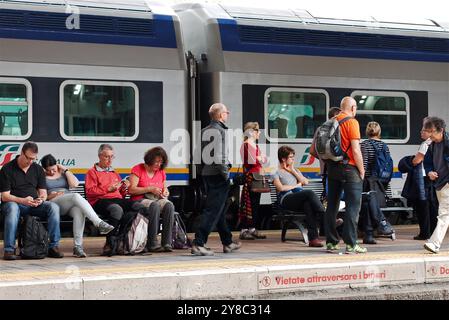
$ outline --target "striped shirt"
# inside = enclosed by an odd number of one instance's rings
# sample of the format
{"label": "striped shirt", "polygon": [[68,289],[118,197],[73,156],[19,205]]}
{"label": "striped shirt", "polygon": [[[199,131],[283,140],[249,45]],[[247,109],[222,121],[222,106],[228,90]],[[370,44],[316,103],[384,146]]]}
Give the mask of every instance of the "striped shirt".
{"label": "striped shirt", "polygon": [[[385,143],[379,140],[371,139],[370,139],[363,141],[361,144],[361,150],[363,158],[363,163],[365,170],[365,177],[369,177],[372,176],[372,173],[375,167],[375,158],[376,150],[381,150],[385,144]],[[388,146],[386,146],[386,150],[389,155],[390,153]]]}

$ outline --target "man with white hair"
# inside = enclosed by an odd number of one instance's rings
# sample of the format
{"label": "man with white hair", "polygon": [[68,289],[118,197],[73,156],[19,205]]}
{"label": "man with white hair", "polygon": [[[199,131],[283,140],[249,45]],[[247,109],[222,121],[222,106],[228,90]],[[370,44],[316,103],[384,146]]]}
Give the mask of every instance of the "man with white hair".
{"label": "man with white hair", "polygon": [[199,256],[209,256],[215,253],[205,246],[210,233],[216,225],[223,247],[223,253],[229,253],[240,248],[241,244],[232,241],[232,235],[226,223],[225,212],[225,206],[228,195],[230,185],[229,180],[229,171],[230,165],[228,159],[227,127],[224,123],[228,121],[229,112],[226,106],[221,103],[215,103],[209,108],[210,124],[201,131],[202,143],[202,160],[204,164],[202,172],[202,178],[207,196],[205,205],[202,211],[200,224],[194,238],[191,254]]}

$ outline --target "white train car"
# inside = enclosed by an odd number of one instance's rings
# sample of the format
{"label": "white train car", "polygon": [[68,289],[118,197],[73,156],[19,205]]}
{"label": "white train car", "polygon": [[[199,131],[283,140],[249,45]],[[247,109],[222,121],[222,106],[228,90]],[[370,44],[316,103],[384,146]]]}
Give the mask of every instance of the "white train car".
{"label": "white train car", "polygon": [[[132,166],[143,161],[144,151],[155,146],[162,146],[169,152],[177,147],[189,148],[188,141],[175,141],[169,137],[180,128],[185,131],[188,126],[188,88],[185,52],[180,33],[180,23],[173,9],[163,4],[140,0],[106,1],[85,0],[11,1],[0,1],[0,166],[19,153],[23,141],[32,140],[38,143],[40,157],[50,152],[62,163],[70,168],[83,180],[86,172],[97,159],[97,149],[101,143],[111,143],[117,152],[114,165],[122,175],[128,174]],[[188,184],[188,153],[172,157],[167,169],[169,184]]]}
{"label": "white train car", "polygon": [[[50,152],[83,180],[85,173],[97,159],[97,150],[100,143],[110,143],[117,149],[114,165],[122,175],[128,174],[132,166],[142,160],[144,151],[154,146],[162,146],[169,152],[168,181],[177,197],[177,209],[187,214],[198,213],[201,195],[195,182],[196,172],[190,160],[194,145],[191,141],[200,130],[192,121],[208,122],[207,110],[211,103],[221,101],[231,109],[229,128],[236,129],[232,156],[235,172],[241,160],[238,154],[242,124],[248,121],[258,121],[264,130],[262,145],[271,158],[270,167],[277,165],[276,151],[279,144],[289,144],[295,148],[302,171],[311,178],[318,176],[318,162],[307,153],[314,130],[323,122],[329,108],[338,105],[343,96],[352,95],[359,103],[358,119],[363,129],[369,120],[381,123],[383,139],[389,144],[396,164],[403,155],[414,154],[420,142],[419,133],[422,118],[428,115],[438,115],[449,121],[449,26],[434,20],[393,21],[379,17],[326,17],[304,10],[274,10],[234,7],[215,4],[183,4],[169,7],[162,3],[139,0],[46,0],[2,0],[0,4],[0,166],[16,156],[25,140],[33,140],[39,144],[41,156]],[[392,184],[395,195],[401,191],[403,177],[396,171]],[[234,190],[230,201],[234,201],[231,210],[234,217],[239,190]],[[200,80],[197,84],[194,57],[199,61]]]}
{"label": "white train car", "polygon": [[[215,4],[181,4],[174,7],[180,19],[186,48],[200,58],[202,105],[203,114],[212,101],[221,101],[231,109],[229,127],[240,128],[246,121],[258,121],[265,132],[266,149],[277,151],[277,145],[288,144],[295,148],[297,157],[303,172],[310,177],[317,177],[319,170],[318,161],[310,156],[308,151],[314,131],[325,119],[329,107],[338,106],[343,96],[353,96],[358,103],[358,118],[363,136],[368,121],[376,121],[381,123],[383,140],[389,145],[395,165],[405,155],[415,154],[420,143],[420,132],[422,120],[425,116],[434,115],[449,121],[449,24],[427,19],[404,19],[400,21],[377,16],[334,17],[304,10],[278,10],[231,6]],[[402,175],[396,169],[392,184],[393,195],[400,195],[403,183]],[[271,151],[271,168],[277,165],[276,154]]]}

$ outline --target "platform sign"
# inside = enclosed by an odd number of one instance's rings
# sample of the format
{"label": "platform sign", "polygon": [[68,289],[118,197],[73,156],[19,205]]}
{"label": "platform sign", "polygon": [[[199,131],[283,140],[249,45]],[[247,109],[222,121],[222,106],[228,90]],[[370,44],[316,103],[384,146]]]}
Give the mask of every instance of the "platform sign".
{"label": "platform sign", "polygon": [[389,285],[389,284],[417,282],[417,272],[415,264],[385,264],[377,265],[373,264],[365,266],[347,266],[332,268],[327,267],[296,270],[280,271],[271,272],[271,273],[260,274],[258,278],[258,284],[259,290],[277,289],[305,288],[309,289],[314,288],[321,289],[324,287],[346,287],[351,286],[374,287],[381,285]]}

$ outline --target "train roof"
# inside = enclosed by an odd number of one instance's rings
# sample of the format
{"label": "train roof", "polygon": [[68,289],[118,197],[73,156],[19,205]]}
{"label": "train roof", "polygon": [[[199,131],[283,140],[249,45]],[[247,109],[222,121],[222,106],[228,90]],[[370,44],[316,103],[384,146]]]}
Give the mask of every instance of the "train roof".
{"label": "train roof", "polygon": [[0,4],[14,6],[17,8],[21,8],[25,9],[30,6],[34,6],[46,10],[51,10],[59,8],[63,8],[64,9],[69,6],[75,6],[81,9],[103,10],[104,13],[108,11],[115,14],[149,13],[175,16],[173,9],[169,6],[154,1],[136,0],[108,0],[104,1],[94,0],[21,0],[0,0]]}
{"label": "train roof", "polygon": [[[85,0],[47,0],[43,1],[31,0],[0,0],[0,37],[5,38],[96,43],[156,47],[177,48],[175,31],[173,25],[178,19],[172,8],[160,2],[152,2],[141,0],[109,0],[105,1]],[[75,24],[77,16],[79,23],[77,28]]]}
{"label": "train roof", "polygon": [[430,32],[441,33],[449,37],[449,19],[446,21],[428,18],[416,18],[393,15],[373,15],[362,13],[349,12],[343,13],[336,13],[325,9],[319,10],[315,9],[311,10],[303,9],[279,9],[255,7],[249,7],[220,4],[186,3],[173,6],[177,12],[191,9],[196,10],[204,10],[209,18],[220,19],[229,19],[237,21],[240,24],[247,24],[265,26],[275,26],[306,27],[323,27],[328,28],[343,27],[367,29],[370,33],[374,31],[393,32],[397,31]]}
{"label": "train roof", "polygon": [[233,6],[220,5],[227,14],[234,19],[247,20],[294,22],[309,25],[316,25],[325,26],[330,25],[334,26],[357,27],[372,29],[385,30],[431,31],[434,32],[449,32],[449,23],[423,18],[411,18],[395,16],[359,14],[351,12],[343,14],[334,13],[327,10],[319,10],[315,9],[311,10],[299,9],[276,9],[252,8]]}
{"label": "train roof", "polygon": [[[183,29],[190,28],[193,23],[203,26],[197,30],[206,30],[208,43],[198,43],[196,47],[208,48],[207,52],[218,52],[213,46],[219,47],[222,52],[247,53],[282,54],[310,56],[319,56],[417,61],[440,62],[449,62],[449,23],[432,19],[407,18],[401,17],[392,18],[375,15],[366,15],[349,12],[345,16],[323,11],[298,9],[272,9],[214,4],[188,3],[173,6],[180,19]],[[187,46],[196,41],[201,41],[194,38],[185,42]]]}
{"label": "train roof", "polygon": [[[171,69],[185,69],[184,48],[181,37],[179,18],[171,7],[160,1],[132,0],[46,0],[42,1],[32,0],[0,0],[0,45],[2,49],[0,55],[0,60],[76,64],[141,67]],[[73,54],[78,51],[86,54]],[[29,50],[31,44],[35,51]]]}

